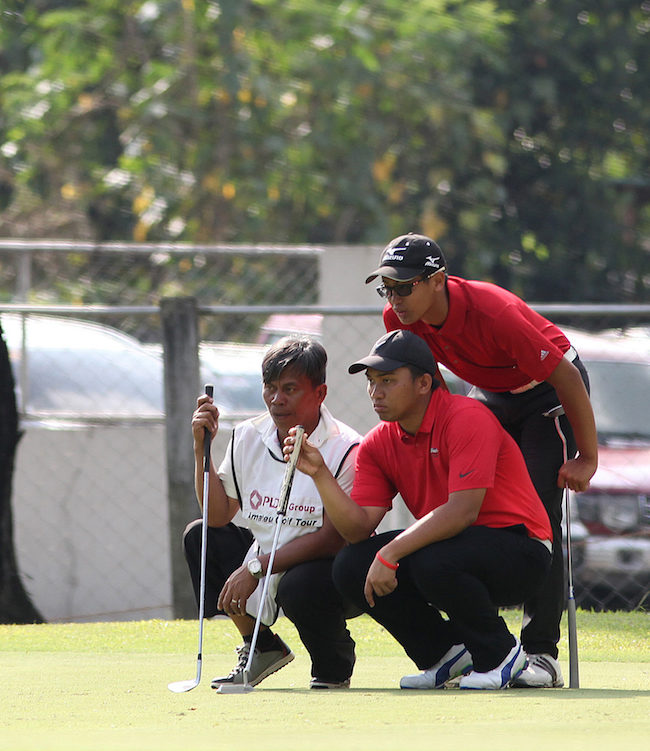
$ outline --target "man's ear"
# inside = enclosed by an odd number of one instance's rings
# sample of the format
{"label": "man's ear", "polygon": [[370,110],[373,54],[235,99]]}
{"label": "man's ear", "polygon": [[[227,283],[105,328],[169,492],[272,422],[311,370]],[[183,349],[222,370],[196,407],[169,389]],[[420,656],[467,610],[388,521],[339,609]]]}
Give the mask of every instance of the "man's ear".
{"label": "man's ear", "polygon": [[437,272],[430,277],[430,283],[432,284],[434,292],[439,292],[445,288],[446,284],[446,272],[441,270]]}
{"label": "man's ear", "polygon": [[420,393],[427,393],[431,391],[433,387],[433,376],[428,373],[424,373],[418,377],[419,385],[419,389]]}
{"label": "man's ear", "polygon": [[320,400],[321,404],[324,400],[327,394],[327,385],[325,384],[320,384],[317,389],[316,391]]}

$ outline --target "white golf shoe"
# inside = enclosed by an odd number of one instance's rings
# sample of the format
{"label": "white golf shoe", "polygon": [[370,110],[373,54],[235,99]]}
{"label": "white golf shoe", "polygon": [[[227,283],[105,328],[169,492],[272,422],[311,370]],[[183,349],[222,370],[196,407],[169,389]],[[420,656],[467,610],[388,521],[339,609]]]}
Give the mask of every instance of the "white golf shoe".
{"label": "white golf shoe", "polygon": [[527,661],[526,655],[517,639],[515,645],[509,652],[504,660],[496,667],[490,671],[482,672],[473,671],[461,678],[460,683],[460,689],[495,690],[506,689],[517,676],[525,669]]}
{"label": "white golf shoe", "polygon": [[400,689],[439,689],[444,687],[447,682],[470,671],[472,667],[472,657],[464,645],[453,645],[444,656],[432,667],[418,674],[403,676],[400,682]]}
{"label": "white golf shoe", "polygon": [[530,688],[560,688],[564,686],[564,682],[560,666],[557,660],[548,654],[530,654],[528,657],[528,666],[513,682],[513,687]]}

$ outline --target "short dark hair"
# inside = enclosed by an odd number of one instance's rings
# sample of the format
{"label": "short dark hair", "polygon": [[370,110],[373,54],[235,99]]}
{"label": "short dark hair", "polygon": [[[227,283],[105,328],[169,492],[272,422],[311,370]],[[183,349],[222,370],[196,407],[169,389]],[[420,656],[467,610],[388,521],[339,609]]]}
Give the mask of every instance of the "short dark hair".
{"label": "short dark hair", "polygon": [[277,342],[268,350],[263,359],[262,366],[262,379],[265,384],[277,380],[286,368],[292,367],[306,376],[314,387],[325,383],[326,375],[327,354],[324,348],[319,342],[307,337],[284,337]]}
{"label": "short dark hair", "polygon": [[419,377],[426,374],[432,375],[432,386],[431,391],[433,391],[441,385],[439,379],[421,368],[411,364],[407,364],[403,367],[405,367],[410,371],[412,379],[414,380]]}

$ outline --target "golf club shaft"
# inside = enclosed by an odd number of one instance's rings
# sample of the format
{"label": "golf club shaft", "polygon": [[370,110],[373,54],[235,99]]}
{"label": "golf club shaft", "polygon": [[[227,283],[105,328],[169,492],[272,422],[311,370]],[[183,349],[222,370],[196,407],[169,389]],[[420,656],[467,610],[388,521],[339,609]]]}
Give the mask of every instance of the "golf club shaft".
{"label": "golf club shaft", "polygon": [[[207,558],[207,539],[208,517],[209,489],[210,452],[211,442],[211,433],[206,429],[204,433],[203,489],[202,500],[202,524],[201,547],[200,576],[200,583],[198,600],[199,608],[199,632],[196,677],[192,680],[176,681],[168,684],[169,690],[175,693],[182,693],[192,690],[197,687],[201,679],[202,661],[203,626],[204,618]],[[213,386],[209,385],[204,386],[206,395],[213,397]]]}
{"label": "golf club shaft", "polygon": [[[567,611],[569,650],[569,688],[579,688],[579,668],[576,615],[576,607],[574,593],[572,556],[571,520],[570,497],[569,488],[565,486],[563,494],[565,509],[567,557],[567,567],[568,589]],[[568,457],[567,442],[561,427],[558,414],[554,420],[557,431],[563,446],[563,458],[565,463]]]}
{"label": "golf club shaft", "polygon": [[[203,628],[205,608],[205,600],[207,557],[208,507],[211,436],[210,432],[205,428],[204,442],[203,484],[202,523],[199,597],[199,632],[197,666],[197,684],[200,679],[202,662]],[[206,395],[213,397],[213,385],[208,384],[204,387]]]}
{"label": "golf club shaft", "polygon": [[285,515],[297,463],[300,452],[304,431],[303,426],[297,426],[293,450],[285,471],[275,523],[275,529],[260,601],[258,607],[258,611],[251,640],[249,654],[244,671],[243,679],[244,685],[248,684],[248,677],[253,658],[261,623],[261,618],[268,593],[273,566],[283,519]]}
{"label": "golf club shaft", "polygon": [[565,488],[564,496],[565,502],[565,513],[567,533],[567,553],[568,587],[567,615],[568,621],[569,655],[570,668],[569,683],[570,688],[579,688],[579,668],[577,638],[576,607],[574,592],[573,574],[572,553],[570,496],[568,488]]}
{"label": "golf club shaft", "polygon": [[570,668],[569,684],[570,688],[580,688],[577,637],[576,606],[572,591],[570,590],[567,606],[569,646]]}

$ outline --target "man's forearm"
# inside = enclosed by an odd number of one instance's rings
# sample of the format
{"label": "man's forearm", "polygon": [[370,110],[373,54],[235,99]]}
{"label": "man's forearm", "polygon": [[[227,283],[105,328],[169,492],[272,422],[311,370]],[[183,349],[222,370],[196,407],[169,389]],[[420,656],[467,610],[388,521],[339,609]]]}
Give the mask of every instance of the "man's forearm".
{"label": "man's forearm", "polygon": [[324,465],[312,478],[318,490],[327,513],[330,519],[342,537],[348,542],[354,543],[368,538],[376,526],[364,508],[356,504],[341,488],[329,469]]}
{"label": "man's forearm", "polygon": [[570,423],[578,451],[578,456],[570,469],[567,465],[561,469],[560,477],[572,490],[579,491],[586,490],[592,477],[598,467],[598,445],[596,425],[591,402],[579,372],[570,362],[562,361],[548,380],[554,387]]}

